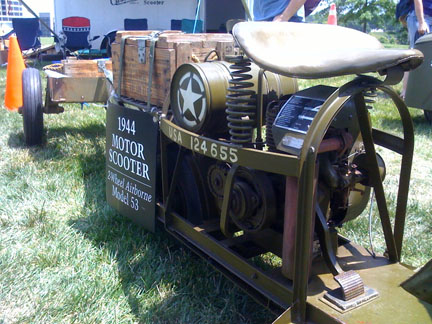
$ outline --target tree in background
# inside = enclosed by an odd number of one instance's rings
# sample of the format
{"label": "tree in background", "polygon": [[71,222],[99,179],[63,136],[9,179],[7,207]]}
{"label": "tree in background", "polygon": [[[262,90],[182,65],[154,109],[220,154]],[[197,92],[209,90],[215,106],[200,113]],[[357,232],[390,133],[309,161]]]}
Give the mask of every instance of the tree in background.
{"label": "tree in background", "polygon": [[394,0],[322,0],[320,6],[321,10],[308,17],[307,22],[326,23],[330,4],[335,3],[337,8],[338,20],[338,25],[353,28],[365,32],[370,32],[373,30],[381,29],[388,34],[388,43],[392,43],[396,42],[406,44],[407,42],[407,35],[406,30],[395,17],[396,3]]}

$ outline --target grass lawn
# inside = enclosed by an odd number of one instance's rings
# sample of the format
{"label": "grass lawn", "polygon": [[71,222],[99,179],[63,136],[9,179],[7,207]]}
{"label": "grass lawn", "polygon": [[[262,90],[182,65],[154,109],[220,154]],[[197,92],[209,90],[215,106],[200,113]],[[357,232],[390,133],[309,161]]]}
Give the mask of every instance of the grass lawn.
{"label": "grass lawn", "polygon": [[[92,105],[81,110],[79,105],[68,105],[63,115],[45,115],[46,143],[41,147],[27,148],[24,144],[21,115],[0,109],[0,323],[232,323],[269,323],[276,317],[264,309],[205,262],[195,256],[159,228],[154,234],[139,228],[107,206],[105,199],[105,110]],[[426,123],[421,111],[412,109],[416,135],[416,146],[408,209],[404,261],[414,266],[420,266],[432,257],[432,147],[431,143],[432,127]],[[400,128],[395,111],[379,96],[371,115],[373,121],[385,129],[399,134]],[[387,165],[386,190],[393,211],[397,181],[395,169],[399,158],[383,150],[383,155]],[[344,234],[368,247],[367,212],[345,227]],[[376,251],[383,251],[383,238],[376,210],[373,219],[373,240]],[[3,67],[0,71],[0,97],[3,103],[5,72]],[[346,78],[339,78],[334,81],[341,84]],[[302,88],[310,83],[301,82]]]}
{"label": "grass lawn", "polygon": [[54,37],[41,37],[40,40],[42,45],[49,45],[54,44]]}

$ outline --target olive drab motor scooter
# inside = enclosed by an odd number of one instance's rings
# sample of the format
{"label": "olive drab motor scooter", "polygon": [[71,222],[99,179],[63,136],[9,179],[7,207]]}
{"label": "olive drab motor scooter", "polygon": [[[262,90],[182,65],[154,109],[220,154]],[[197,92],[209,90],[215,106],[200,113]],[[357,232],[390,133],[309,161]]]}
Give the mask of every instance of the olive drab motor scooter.
{"label": "olive drab motor scooter", "polygon": [[[154,222],[159,221],[168,232],[217,268],[257,300],[280,316],[274,323],[430,323],[432,314],[431,291],[410,268],[400,263],[414,144],[413,125],[406,105],[390,86],[400,82],[404,73],[420,65],[424,57],[419,50],[385,49],[376,38],[354,30],[337,26],[288,23],[242,22],[234,25],[233,34],[240,52],[222,61],[183,64],[176,71],[171,81],[169,105],[154,107],[129,101],[119,96],[112,97],[107,112],[107,198],[113,207],[132,210],[127,216],[148,228],[154,228]],[[359,216],[368,204],[372,190],[375,195],[386,248],[385,255],[374,256],[338,233],[338,229]],[[373,127],[369,114],[368,94],[377,91],[386,93],[399,114],[404,135],[400,137]],[[384,147],[402,156],[394,216],[388,207],[383,182],[386,172],[385,160],[377,153],[377,147]],[[296,78],[317,79],[354,74],[353,80],[340,87],[320,85],[297,91]],[[127,164],[148,171],[148,180],[141,176],[131,188],[129,179],[137,175],[123,176],[115,170]],[[114,131],[136,135],[127,142],[130,152],[143,143],[143,157],[126,155],[125,140]],[[372,77],[370,73],[378,73],[381,77]]]}

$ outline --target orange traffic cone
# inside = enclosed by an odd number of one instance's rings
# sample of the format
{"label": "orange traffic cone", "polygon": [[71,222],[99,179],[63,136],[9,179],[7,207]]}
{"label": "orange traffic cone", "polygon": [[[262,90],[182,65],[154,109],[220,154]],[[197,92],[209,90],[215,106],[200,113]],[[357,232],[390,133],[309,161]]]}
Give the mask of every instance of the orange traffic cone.
{"label": "orange traffic cone", "polygon": [[25,64],[22,55],[16,36],[11,36],[9,39],[9,46],[8,59],[7,74],[5,96],[5,107],[11,111],[16,110],[23,105],[22,84],[22,73],[25,68]]}
{"label": "orange traffic cone", "polygon": [[337,25],[337,17],[336,6],[333,2],[330,7],[330,9],[327,24],[333,25]]}

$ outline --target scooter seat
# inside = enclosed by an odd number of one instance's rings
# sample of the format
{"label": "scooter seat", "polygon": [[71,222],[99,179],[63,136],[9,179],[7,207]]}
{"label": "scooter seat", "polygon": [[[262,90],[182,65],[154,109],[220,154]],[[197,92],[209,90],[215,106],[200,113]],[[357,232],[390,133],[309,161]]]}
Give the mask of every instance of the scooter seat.
{"label": "scooter seat", "polygon": [[408,50],[400,49],[385,49],[381,43],[374,37],[356,30],[333,25],[281,22],[242,22],[235,25],[233,29],[233,35],[248,57],[252,59],[257,65],[266,70],[286,76],[293,77],[311,79],[372,72],[378,72],[383,75],[392,67],[400,66],[404,71],[408,71],[420,65],[423,59],[423,55],[420,51],[413,49]]}

